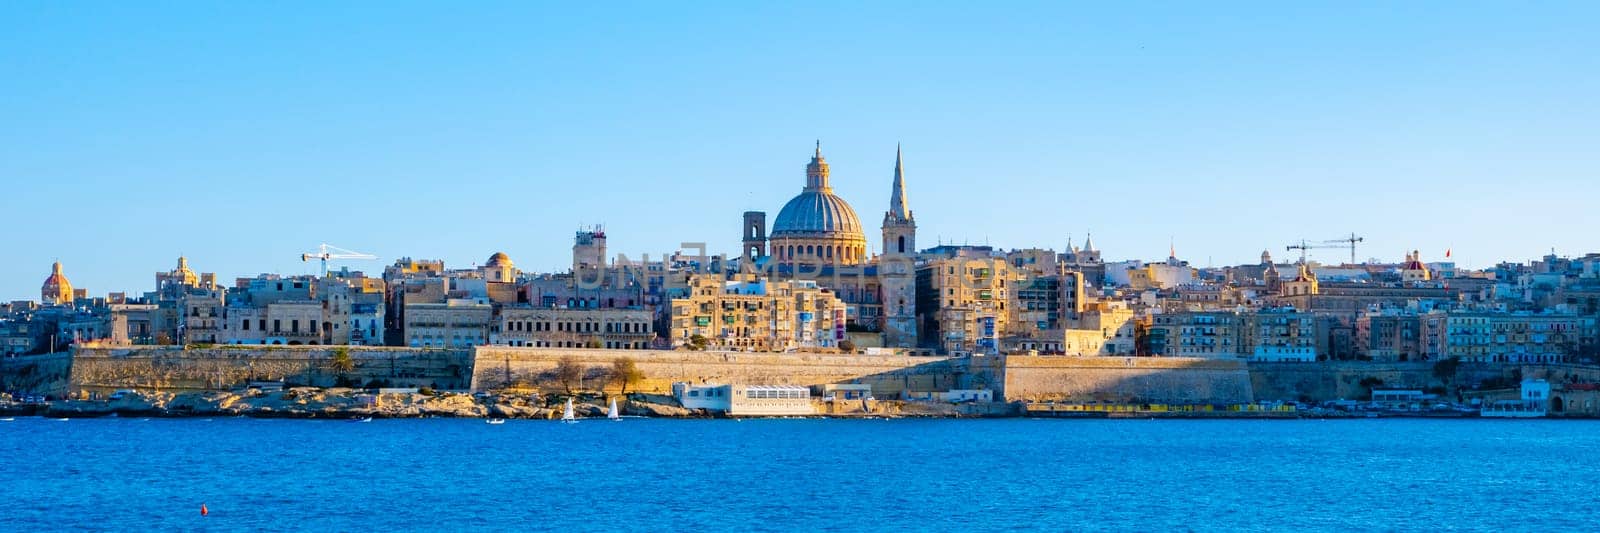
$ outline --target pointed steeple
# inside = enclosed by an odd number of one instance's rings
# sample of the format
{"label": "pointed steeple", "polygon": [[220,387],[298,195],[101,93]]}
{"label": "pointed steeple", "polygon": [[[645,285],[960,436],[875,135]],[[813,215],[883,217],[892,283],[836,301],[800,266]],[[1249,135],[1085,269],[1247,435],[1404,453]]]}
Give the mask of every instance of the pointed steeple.
{"label": "pointed steeple", "polygon": [[1083,247],[1083,252],[1094,252],[1095,250],[1092,241],[1092,232],[1086,234],[1086,238]]}
{"label": "pointed steeple", "polygon": [[907,221],[912,220],[912,215],[908,207],[904,178],[903,165],[903,159],[901,147],[897,143],[897,150],[891,198],[889,215],[900,221]]}
{"label": "pointed steeple", "polygon": [[904,180],[902,151],[897,144],[895,169],[889,210],[885,212],[882,225],[884,254],[907,255],[916,253],[915,239],[916,235],[916,224],[906,198],[906,189]]}

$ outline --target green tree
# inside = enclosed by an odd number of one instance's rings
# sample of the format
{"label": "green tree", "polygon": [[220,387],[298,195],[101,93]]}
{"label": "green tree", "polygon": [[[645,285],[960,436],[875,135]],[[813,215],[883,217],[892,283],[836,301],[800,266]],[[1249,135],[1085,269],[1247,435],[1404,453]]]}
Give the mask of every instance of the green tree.
{"label": "green tree", "polygon": [[574,384],[580,383],[584,373],[584,368],[572,356],[568,355],[560,358],[554,371],[555,378],[563,387],[568,394],[572,393]]}
{"label": "green tree", "polygon": [[689,338],[688,347],[690,350],[699,351],[704,351],[709,341],[707,338],[699,334],[694,334]]}
{"label": "green tree", "polygon": [[1434,363],[1432,370],[1433,375],[1447,385],[1455,378],[1460,366],[1460,357],[1449,357],[1451,358],[1442,359]]}
{"label": "green tree", "polygon": [[333,350],[327,364],[329,370],[338,376],[338,383],[345,384],[349,382],[347,374],[355,369],[355,363],[347,348],[340,347]]}
{"label": "green tree", "polygon": [[585,344],[585,347],[589,349],[599,349],[604,346],[603,342],[598,336],[593,336],[588,339]]}
{"label": "green tree", "polygon": [[629,387],[638,385],[645,377],[643,371],[639,369],[635,360],[630,357],[620,357],[613,360],[610,376],[613,382],[619,385],[621,389],[621,394],[625,396]]}
{"label": "green tree", "polygon": [[840,341],[838,348],[842,353],[851,354],[856,353],[856,346],[854,342],[848,339]]}

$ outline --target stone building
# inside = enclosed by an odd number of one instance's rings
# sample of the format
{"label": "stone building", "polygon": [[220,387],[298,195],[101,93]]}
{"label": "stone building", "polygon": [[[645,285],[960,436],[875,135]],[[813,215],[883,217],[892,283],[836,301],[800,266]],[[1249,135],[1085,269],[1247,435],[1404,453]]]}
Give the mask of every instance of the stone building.
{"label": "stone building", "polygon": [[1007,285],[1013,276],[1009,264],[1004,257],[996,257],[980,249],[954,250],[945,257],[929,257],[917,266],[917,306],[922,320],[918,330],[922,337],[921,344],[948,352],[996,353],[1000,347],[999,340],[1009,326],[1011,319],[1007,305],[1013,285]]}
{"label": "stone building", "polygon": [[699,275],[690,279],[688,296],[671,300],[670,341],[675,348],[687,345],[697,336],[704,338],[709,348],[745,351],[785,351],[799,349],[833,349],[845,338],[846,306],[832,292],[808,280],[773,281],[769,279],[748,278],[735,281],[724,281],[717,275]]}
{"label": "stone building", "polygon": [[1237,358],[1241,356],[1240,348],[1244,343],[1241,337],[1247,332],[1242,328],[1243,320],[1238,312],[1213,310],[1209,311],[1186,311],[1154,314],[1151,318],[1151,325],[1148,329],[1150,355],[1173,357],[1216,358]]}
{"label": "stone building", "polygon": [[615,349],[649,349],[655,337],[652,312],[641,308],[537,308],[529,306],[501,308],[491,333],[490,344],[521,347],[549,347]]}
{"label": "stone building", "polygon": [[1326,353],[1326,322],[1321,320],[1313,313],[1296,310],[1292,308],[1263,309],[1246,317],[1245,326],[1249,329],[1243,340],[1251,344],[1246,347],[1252,360],[1275,362],[1292,361],[1314,361]]}
{"label": "stone building", "polygon": [[451,299],[442,303],[409,303],[405,304],[403,329],[407,347],[466,348],[473,346],[488,344],[493,315],[493,307],[483,299]]}

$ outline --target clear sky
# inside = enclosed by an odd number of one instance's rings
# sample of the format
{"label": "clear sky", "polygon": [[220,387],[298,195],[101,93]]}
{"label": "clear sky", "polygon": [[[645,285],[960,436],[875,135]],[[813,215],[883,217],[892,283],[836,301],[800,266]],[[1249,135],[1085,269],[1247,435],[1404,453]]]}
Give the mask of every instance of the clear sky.
{"label": "clear sky", "polygon": [[[873,244],[889,196],[895,144],[904,142],[910,201],[924,246],[948,242],[1060,249],[1089,230],[1108,259],[1164,259],[1171,239],[1180,257],[1200,266],[1253,262],[1264,248],[1284,259],[1288,242],[1357,233],[1368,238],[1359,255],[1394,261],[1412,247],[1436,261],[1448,247],[1463,266],[1595,250],[1600,129],[1600,3],[1338,2],[1011,3],[865,2],[509,2],[505,3],[269,2],[160,3],[0,1],[0,204],[6,219],[0,299],[35,299],[52,260],[61,260],[71,281],[95,294],[147,291],[180,254],[227,281],[261,272],[314,273],[297,255],[323,241],[383,258],[350,265],[373,273],[398,256],[444,259],[448,267],[467,267],[503,250],[524,270],[558,270],[568,265],[572,234],[581,224],[605,223],[613,252],[660,255],[684,241],[708,241],[716,252],[737,253],[741,211],[775,211],[802,187],[813,140],[821,138],[837,192],[856,206]],[[1328,249],[1313,257],[1336,262],[1348,252]]]}

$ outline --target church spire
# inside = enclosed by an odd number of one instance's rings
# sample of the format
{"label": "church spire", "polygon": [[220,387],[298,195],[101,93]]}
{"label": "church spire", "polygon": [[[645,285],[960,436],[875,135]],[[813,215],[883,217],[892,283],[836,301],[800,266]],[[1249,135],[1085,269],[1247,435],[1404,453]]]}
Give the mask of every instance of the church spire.
{"label": "church spire", "polygon": [[910,221],[912,217],[907,201],[903,169],[903,159],[901,147],[897,144],[896,160],[889,215],[898,220]]}

